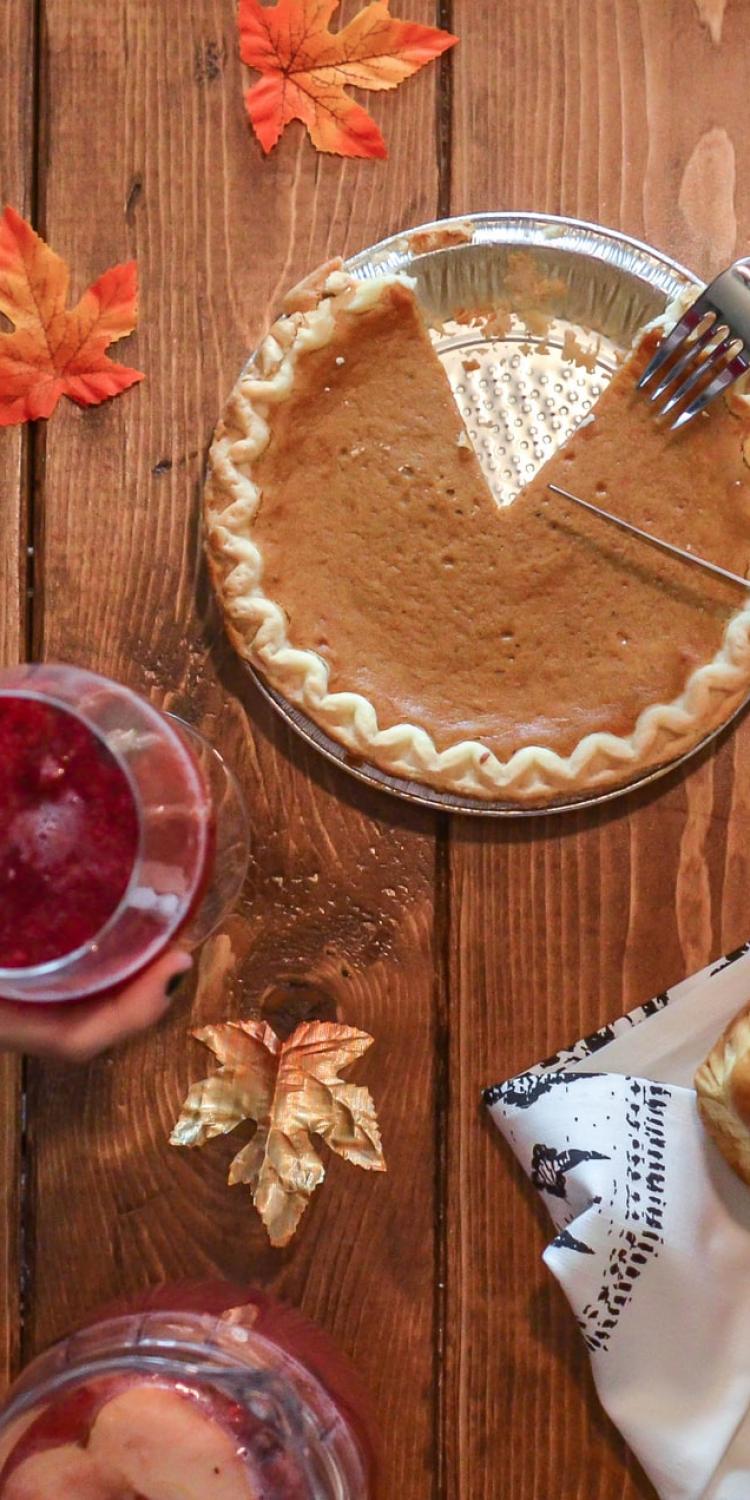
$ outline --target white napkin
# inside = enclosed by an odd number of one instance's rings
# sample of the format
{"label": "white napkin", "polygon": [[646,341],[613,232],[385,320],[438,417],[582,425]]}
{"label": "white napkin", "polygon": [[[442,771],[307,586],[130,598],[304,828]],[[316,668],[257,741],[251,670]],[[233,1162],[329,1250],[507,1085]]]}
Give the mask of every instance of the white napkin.
{"label": "white napkin", "polygon": [[494,1120],[545,1201],[557,1232],[543,1258],[564,1289],[588,1346],[599,1397],[664,1500],[750,1500],[750,1190],[735,1177],[700,1125],[691,1077],[727,1023],[750,999],[750,943],[564,1052],[485,1093]]}

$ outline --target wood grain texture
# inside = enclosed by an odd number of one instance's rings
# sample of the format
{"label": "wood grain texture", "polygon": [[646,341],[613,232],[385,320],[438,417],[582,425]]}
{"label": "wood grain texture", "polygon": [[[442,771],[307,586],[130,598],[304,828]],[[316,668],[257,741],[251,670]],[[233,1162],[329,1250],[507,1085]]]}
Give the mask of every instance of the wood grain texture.
{"label": "wood grain texture", "polygon": [[[33,1065],[29,1105],[33,1243],[26,1355],[46,1345],[99,1303],[165,1278],[219,1274],[268,1284],[321,1320],[353,1356],[374,1392],[387,1460],[382,1495],[410,1500],[643,1500],[652,1493],[595,1401],[587,1360],[566,1305],[538,1260],[548,1223],[480,1107],[480,1088],[597,1025],[747,937],[750,719],[691,770],[606,812],[503,828],[454,819],[448,844],[429,818],[366,794],[293,740],[225,648],[199,556],[199,492],[207,442],[222,400],[285,286],[316,262],[448,209],[531,208],[595,218],[649,239],[707,275],[725,255],[750,249],[749,135],[741,129],[749,0],[399,0],[398,13],[429,21],[450,17],[461,47],[392,96],[367,97],[392,152],[386,166],[316,157],[297,126],[267,160],[247,131],[232,11],[223,0],[41,0],[39,226],[74,268],[75,293],[116,259],[137,255],[142,283],[141,327],[122,355],[148,374],[139,390],[85,415],[66,403],[45,433],[43,594],[37,599],[34,636],[41,650],[117,675],[201,726],[238,768],[251,805],[254,853],[241,907],[201,954],[198,977],[157,1032],[79,1072]],[[256,1012],[290,1025],[296,1015],[325,1014],[370,1029],[376,1042],[354,1077],[369,1084],[378,1102],[390,1174],[369,1178],[335,1159],[290,1249],[272,1252],[243,1191],[225,1186],[233,1140],[184,1154],[166,1143],[188,1083],[205,1072],[208,1055],[186,1037],[188,1025]],[[0,155],[5,193],[24,207],[29,182],[19,169],[30,102],[32,0],[11,0],[0,12]],[[0,1372],[16,1357],[16,1206],[11,1200],[0,1234],[6,1317]],[[5,433],[0,448],[2,534],[19,534],[21,445]],[[12,561],[0,621],[1,651],[17,655],[23,601]],[[16,1137],[7,1126],[0,1137],[0,1166],[15,1183]],[[2,1104],[14,1118],[13,1065]]]}
{"label": "wood grain texture", "polygon": [[[33,158],[32,93],[28,85],[34,74],[34,0],[12,0],[0,10],[0,211],[7,202],[28,215],[31,203]],[[0,1202],[0,1394],[17,1370],[20,1338],[20,1294],[21,1204],[20,1163],[21,1066],[17,1059],[0,1055],[0,1181],[3,1187]],[[22,428],[0,429],[0,667],[25,659],[26,651],[26,567],[28,483],[28,436]]]}
{"label": "wood grain texture", "polygon": [[[570,1500],[634,1500],[654,1493],[596,1403],[587,1357],[565,1301],[538,1259],[549,1236],[548,1221],[496,1133],[481,1117],[480,1089],[586,1033],[746,939],[747,909],[750,723],[748,719],[690,771],[604,812],[544,819],[517,829],[453,825],[451,845],[450,1119],[447,1219],[451,1225],[446,1292],[446,1491],[452,1500],[531,1500],[558,1493]],[[695,8],[679,0],[511,0],[500,9],[489,0],[456,0],[452,22],[464,40],[454,56],[453,210],[528,208],[595,219],[648,239],[707,275],[750,243],[748,139],[740,124],[750,5],[731,0],[724,13],[721,46],[714,45]]]}
{"label": "wood grain texture", "polygon": [[[33,36],[33,0],[11,0],[0,13],[0,212],[7,202],[28,215],[31,199],[33,151],[32,120],[33,95],[28,83],[34,74]],[[26,506],[27,502],[26,433],[22,427],[0,429],[0,600],[0,665],[17,661],[23,655],[26,613]],[[0,313],[0,328],[7,331],[8,325]]]}
{"label": "wood grain texture", "polygon": [[[228,1142],[189,1154],[168,1147],[167,1136],[189,1082],[206,1070],[207,1054],[186,1036],[192,1013],[185,998],[159,1031],[79,1075],[38,1065],[31,1082],[31,1140],[35,1218],[31,1352],[57,1336],[99,1302],[166,1277],[219,1274],[270,1285],[320,1319],[352,1354],[374,1393],[384,1438],[385,1492],[416,1500],[431,1489],[434,1250],[433,824],[365,795],[290,739],[224,646],[199,557],[199,494],[207,444],[223,399],[288,283],[332,253],[355,249],[400,225],[434,215],[437,202],[435,71],[423,73],[390,101],[373,100],[392,150],[388,168],[319,158],[294,126],[271,159],[263,159],[244,117],[232,6],[220,1],[44,0],[44,220],[48,236],[73,267],[77,288],[127,254],[137,255],[142,288],[140,329],[121,354],[146,372],[147,381],[133,394],[84,415],[68,405],[49,426],[46,454],[43,649],[123,678],[202,726],[238,769],[249,800],[253,831],[252,865],[241,910],[204,954],[193,1022],[277,1006],[280,986],[298,1012],[317,1005],[373,1032],[377,1043],[356,1074],[376,1095],[391,1172],[370,1178],[335,1159],[292,1247],[283,1254],[271,1251],[245,1192],[227,1188]],[[402,12],[433,21],[434,6],[414,0]]]}

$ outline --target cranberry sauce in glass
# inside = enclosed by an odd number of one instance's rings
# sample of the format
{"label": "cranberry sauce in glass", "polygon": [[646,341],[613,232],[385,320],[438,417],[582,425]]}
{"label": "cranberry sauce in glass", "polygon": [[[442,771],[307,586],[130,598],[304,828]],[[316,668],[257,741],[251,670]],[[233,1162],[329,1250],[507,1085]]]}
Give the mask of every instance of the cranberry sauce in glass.
{"label": "cranberry sauce in glass", "polygon": [[[30,1002],[72,1000],[116,989],[158,956],[177,936],[191,945],[205,937],[238,893],[248,855],[244,807],[230,772],[202,738],[121,685],[72,666],[36,665],[0,670],[0,997]],[[220,776],[223,811],[233,813],[231,829],[221,829],[224,889],[213,888],[212,868],[218,830],[213,792]],[[190,932],[200,907],[202,931]]]}
{"label": "cranberry sauce in glass", "polygon": [[88,943],[116,911],[129,885],[139,846],[139,821],[134,792],[124,771],[98,735],[73,713],[34,697],[0,693],[0,968],[25,968],[59,959]]}
{"label": "cranberry sauce in glass", "polygon": [[261,1292],[215,1285],[206,1288],[164,1289],[158,1297],[142,1300],[128,1312],[107,1313],[36,1360],[19,1379],[0,1418],[0,1500],[163,1500],[371,1500],[374,1490],[372,1447],[365,1403],[355,1373],[329,1339],[299,1314],[277,1304]]}

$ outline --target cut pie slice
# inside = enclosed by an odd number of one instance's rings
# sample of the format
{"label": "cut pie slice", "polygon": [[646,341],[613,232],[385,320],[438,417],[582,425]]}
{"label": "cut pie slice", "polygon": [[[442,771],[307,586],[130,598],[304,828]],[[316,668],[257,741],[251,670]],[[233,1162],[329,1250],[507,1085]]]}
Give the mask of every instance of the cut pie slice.
{"label": "cut pie slice", "polygon": [[750,689],[750,593],[672,558],[552,496],[545,486],[554,480],[647,529],[742,573],[750,572],[750,474],[742,447],[750,442],[750,409],[741,398],[716,403],[704,417],[673,436],[660,431],[634,386],[658,335],[648,333],[605,390],[593,413],[507,508],[497,506],[483,475],[407,278],[356,281],[334,264],[298,289],[230,398],[212,447],[206,505],[209,559],[232,642],[279,690],[354,754],[396,775],[464,794],[534,805],[624,783],[684,753],[729,717]]}

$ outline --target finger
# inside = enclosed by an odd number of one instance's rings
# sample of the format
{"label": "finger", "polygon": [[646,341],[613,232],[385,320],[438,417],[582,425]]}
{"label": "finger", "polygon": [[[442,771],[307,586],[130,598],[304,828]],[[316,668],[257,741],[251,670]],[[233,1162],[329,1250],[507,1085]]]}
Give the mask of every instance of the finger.
{"label": "finger", "polygon": [[0,1049],[8,1051],[53,1057],[60,1055],[61,1023],[55,1013],[60,1010],[60,1006],[35,1005],[4,1001],[0,1001]]}
{"label": "finger", "polygon": [[0,1001],[0,1046],[37,1055],[82,1062],[158,1021],[169,1007],[174,980],[188,972],[193,962],[188,954],[171,949],[126,987],[112,995],[102,998],[72,1003],[33,1006]]}
{"label": "finger", "polygon": [[156,1023],[168,1009],[172,998],[168,988],[172,980],[187,973],[193,965],[189,954],[170,950],[119,993],[96,1002],[87,1003],[86,1014],[74,1014],[72,1024],[67,1036],[67,1056],[84,1061]]}

